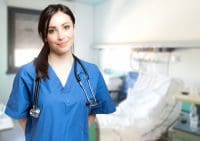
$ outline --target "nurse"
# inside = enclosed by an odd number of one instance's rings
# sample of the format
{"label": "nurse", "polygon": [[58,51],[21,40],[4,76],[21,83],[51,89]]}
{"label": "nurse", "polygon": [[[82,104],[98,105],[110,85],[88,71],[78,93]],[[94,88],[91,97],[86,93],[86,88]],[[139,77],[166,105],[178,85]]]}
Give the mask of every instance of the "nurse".
{"label": "nurse", "polygon": [[[26,141],[88,141],[88,129],[90,124],[95,120],[96,114],[108,114],[115,111],[115,106],[109,94],[102,75],[96,65],[80,60],[78,61],[71,51],[74,43],[75,23],[75,19],[73,14],[69,8],[60,4],[48,5],[41,13],[38,26],[38,32],[44,43],[43,47],[37,58],[33,61],[21,67],[15,77],[12,90],[6,108],[6,114],[15,119],[19,120],[20,125],[25,129],[25,135]],[[39,115],[37,118],[30,115],[30,109],[32,108],[34,100],[34,93],[37,82],[36,81],[37,77],[41,78],[39,93],[37,104],[40,109]],[[91,108],[88,104],[88,98],[98,101],[98,106]],[[82,88],[77,78],[77,74],[85,88]],[[84,70],[85,69],[89,77],[89,83],[88,85],[87,76]],[[89,84],[91,84],[92,92],[91,92]]]}

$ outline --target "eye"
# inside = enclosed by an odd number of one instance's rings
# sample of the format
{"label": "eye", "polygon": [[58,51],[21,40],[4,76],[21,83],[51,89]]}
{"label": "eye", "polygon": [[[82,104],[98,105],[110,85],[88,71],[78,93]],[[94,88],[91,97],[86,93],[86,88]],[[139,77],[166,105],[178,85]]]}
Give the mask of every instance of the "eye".
{"label": "eye", "polygon": [[70,25],[64,25],[64,29],[66,30],[70,29]]}
{"label": "eye", "polygon": [[54,33],[54,29],[49,29],[48,32],[50,34]]}

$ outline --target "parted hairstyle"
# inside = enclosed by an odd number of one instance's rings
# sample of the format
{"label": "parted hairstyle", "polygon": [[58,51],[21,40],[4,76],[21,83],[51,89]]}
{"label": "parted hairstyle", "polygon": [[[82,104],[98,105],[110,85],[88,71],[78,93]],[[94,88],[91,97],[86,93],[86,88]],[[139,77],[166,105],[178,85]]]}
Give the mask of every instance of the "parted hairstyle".
{"label": "parted hairstyle", "polygon": [[72,22],[75,26],[75,18],[72,12],[67,6],[60,4],[51,4],[53,5],[48,5],[41,13],[39,19],[38,28],[38,32],[43,42],[44,43],[42,48],[38,56],[34,59],[34,63],[36,68],[36,73],[40,76],[38,77],[44,78],[48,78],[48,57],[50,50],[47,40],[48,29],[49,27],[49,23],[51,19],[54,14],[60,11],[68,15],[72,21]]}

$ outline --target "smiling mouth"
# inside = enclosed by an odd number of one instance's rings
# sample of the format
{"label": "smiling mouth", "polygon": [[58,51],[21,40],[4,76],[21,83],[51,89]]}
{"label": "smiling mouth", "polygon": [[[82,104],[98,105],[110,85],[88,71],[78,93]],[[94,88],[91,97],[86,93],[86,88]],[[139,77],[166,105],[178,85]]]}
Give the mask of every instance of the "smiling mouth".
{"label": "smiling mouth", "polygon": [[67,43],[68,42],[64,42],[56,44],[61,47],[65,47]]}

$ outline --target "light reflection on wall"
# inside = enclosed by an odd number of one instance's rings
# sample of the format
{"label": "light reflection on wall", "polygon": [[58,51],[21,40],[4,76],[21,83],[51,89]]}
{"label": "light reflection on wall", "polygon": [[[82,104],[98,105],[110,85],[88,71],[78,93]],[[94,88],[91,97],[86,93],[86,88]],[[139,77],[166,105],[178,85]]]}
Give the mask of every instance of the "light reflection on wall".
{"label": "light reflection on wall", "polygon": [[101,53],[101,59],[100,64],[103,70],[108,69],[121,71],[125,71],[126,72],[130,70],[131,69],[130,66],[130,62],[129,62],[131,55],[130,57],[131,53],[131,49],[129,48],[123,48],[125,49],[119,48],[106,48],[108,49],[103,49]]}
{"label": "light reflection on wall", "polygon": [[40,50],[39,48],[30,48],[26,49],[22,48],[22,49],[17,48],[14,53],[14,59],[15,57],[14,62],[14,63],[16,67],[19,67],[27,63],[32,61],[38,54]]}

